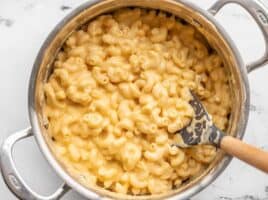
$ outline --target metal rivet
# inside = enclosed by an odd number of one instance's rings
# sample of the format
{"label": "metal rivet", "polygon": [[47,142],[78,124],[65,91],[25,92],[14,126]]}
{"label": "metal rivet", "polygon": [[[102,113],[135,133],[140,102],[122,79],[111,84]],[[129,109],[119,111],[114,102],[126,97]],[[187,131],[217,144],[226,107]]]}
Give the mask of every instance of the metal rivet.
{"label": "metal rivet", "polygon": [[8,175],[8,177],[11,183],[17,190],[21,190],[21,186],[20,183],[16,177],[12,174]]}

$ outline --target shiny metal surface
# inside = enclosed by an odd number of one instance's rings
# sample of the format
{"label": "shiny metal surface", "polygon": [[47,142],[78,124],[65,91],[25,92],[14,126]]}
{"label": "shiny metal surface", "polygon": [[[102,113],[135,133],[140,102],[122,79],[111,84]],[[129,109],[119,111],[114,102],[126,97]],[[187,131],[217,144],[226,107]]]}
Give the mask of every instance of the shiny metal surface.
{"label": "shiny metal surface", "polygon": [[247,65],[247,69],[249,73],[250,72],[268,63],[268,9],[261,1],[257,0],[253,1],[254,0],[220,0],[212,6],[209,10],[209,12],[210,12],[214,15],[223,7],[227,4],[234,3],[239,5],[243,7],[253,18],[259,26],[263,34],[263,35],[265,42],[265,50],[264,54],[261,58],[254,62]]}
{"label": "shiny metal surface", "polygon": [[5,182],[11,191],[19,198],[25,200],[53,200],[60,199],[67,191],[68,193],[69,187],[65,184],[63,184],[60,188],[59,187],[55,193],[49,196],[42,196],[33,191],[25,182],[21,176],[20,175],[15,166],[14,160],[12,155],[12,151],[15,144],[19,141],[26,138],[33,136],[31,128],[26,129],[13,134],[7,139],[5,141],[1,148],[0,155],[0,159],[1,171]]}
{"label": "shiny metal surface", "polygon": [[32,78],[30,82],[29,99],[30,117],[32,126],[38,143],[42,151],[49,162],[63,180],[72,188],[89,199],[100,199],[103,197],[108,197],[114,199],[177,199],[184,199],[188,198],[202,189],[216,178],[220,174],[230,161],[230,156],[225,156],[223,152],[220,152],[214,161],[201,176],[185,184],[178,189],[168,192],[164,194],[147,196],[129,196],[118,194],[95,187],[87,188],[79,183],[74,176],[67,173],[53,155],[52,151],[49,147],[49,141],[44,126],[45,120],[43,117],[42,110],[44,99],[42,88],[50,70],[50,65],[53,61],[54,57],[59,49],[71,32],[86,22],[103,13],[110,12],[121,7],[134,6],[164,10],[177,16],[184,19],[195,26],[198,30],[204,34],[209,42],[218,52],[224,59],[229,76],[235,110],[233,110],[231,122],[228,129],[228,133],[239,138],[243,136],[248,117],[249,107],[249,93],[246,69],[239,54],[231,40],[224,31],[211,14],[185,1],[159,0],[150,1],[138,0],[107,0],[105,1],[92,1],[83,5],[72,13],[64,20],[56,28],[45,43],[36,61],[33,71]]}
{"label": "shiny metal surface", "polygon": [[[91,0],[76,9],[59,23],[48,37],[41,49],[36,59],[32,72],[29,87],[29,115],[33,133],[42,153],[53,168],[57,173],[70,187],[89,199],[102,199],[106,198],[119,199],[138,199],[173,199],[179,200],[186,199],[203,189],[215,179],[227,166],[231,159],[222,152],[220,152],[215,160],[201,176],[187,183],[180,188],[161,195],[141,196],[130,196],[122,195],[107,191],[101,188],[91,187],[93,188],[86,188],[77,181],[75,177],[67,173],[62,165],[56,159],[53,155],[53,149],[50,148],[50,141],[47,135],[45,126],[46,122],[42,112],[42,106],[44,102],[43,87],[51,70],[51,65],[58,51],[70,33],[88,21],[101,14],[123,7],[134,6],[157,9],[160,9],[173,14],[184,19],[193,25],[201,32],[205,35],[211,46],[217,50],[220,55],[224,58],[225,65],[229,76],[230,87],[232,94],[234,108],[231,115],[231,121],[227,133],[238,138],[242,138],[246,127],[249,111],[249,89],[246,68],[237,49],[227,34],[210,13],[184,0],[155,0],[151,1],[139,0],[104,0],[106,1]],[[14,194],[22,198],[29,199],[38,197],[40,195],[34,194],[24,183],[23,186],[26,191],[23,195],[17,191],[15,187],[9,187]],[[230,3],[223,0],[219,0],[210,10],[214,15],[221,8],[221,2]],[[14,171],[15,167],[1,162],[2,168],[5,168],[2,175],[6,176],[9,170]],[[5,152],[6,159],[12,160],[11,154]],[[20,177],[15,170],[14,176],[21,181]],[[256,6],[253,0],[246,0]]]}

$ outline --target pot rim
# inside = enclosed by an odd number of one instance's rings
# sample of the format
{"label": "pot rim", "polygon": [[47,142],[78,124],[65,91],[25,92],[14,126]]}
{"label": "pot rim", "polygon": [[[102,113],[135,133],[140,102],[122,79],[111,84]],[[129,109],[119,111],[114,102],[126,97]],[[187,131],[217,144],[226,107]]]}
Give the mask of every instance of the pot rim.
{"label": "pot rim", "polygon": [[[100,0],[90,0],[87,2],[82,4],[71,12],[58,23],[48,36],[42,45],[35,60],[32,70],[29,82],[28,95],[28,109],[30,122],[33,130],[34,137],[43,155],[50,165],[56,172],[71,188],[88,198],[95,199],[101,199],[101,196],[82,185],[68,174],[62,167],[58,161],[56,160],[43,137],[39,126],[37,114],[35,110],[35,101],[36,81],[42,59],[47,48],[61,29],[63,27],[73,18],[84,10],[102,1]],[[218,23],[213,15],[208,11],[201,8],[188,0],[173,0],[191,8],[194,11],[199,13],[214,25],[216,29],[220,32],[222,37],[231,49],[238,67],[238,70],[241,75],[245,97],[242,116],[240,120],[241,124],[240,129],[237,130],[237,136],[240,140],[243,138],[248,120],[249,112],[249,102],[250,100],[248,79],[247,74],[246,67],[236,46],[223,27]],[[199,183],[184,191],[171,197],[170,199],[182,200],[188,198],[201,191],[216,179],[221,174],[231,161],[232,157],[226,155],[213,171],[202,179]]]}

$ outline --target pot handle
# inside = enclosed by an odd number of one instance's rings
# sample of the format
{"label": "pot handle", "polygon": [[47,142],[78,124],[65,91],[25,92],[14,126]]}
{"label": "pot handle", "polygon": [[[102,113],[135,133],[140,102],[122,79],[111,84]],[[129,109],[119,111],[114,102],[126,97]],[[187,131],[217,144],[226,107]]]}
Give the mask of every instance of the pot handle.
{"label": "pot handle", "polygon": [[241,6],[248,11],[248,12],[254,19],[260,28],[263,34],[265,42],[265,54],[258,60],[247,65],[247,71],[250,72],[268,63],[268,10],[262,2],[258,0],[219,0],[208,10],[212,15],[216,15],[222,7],[226,5],[226,4],[233,3],[237,4]]}
{"label": "pot handle", "polygon": [[55,200],[61,198],[65,193],[69,191],[70,188],[65,183],[61,185],[59,189],[53,194],[49,196],[42,196],[33,191],[25,182],[18,172],[15,166],[12,153],[13,151],[13,146],[20,140],[33,136],[31,128],[27,128],[27,129],[17,132],[6,139],[2,145],[0,152],[0,165],[3,178],[8,187],[19,199],[26,200]]}

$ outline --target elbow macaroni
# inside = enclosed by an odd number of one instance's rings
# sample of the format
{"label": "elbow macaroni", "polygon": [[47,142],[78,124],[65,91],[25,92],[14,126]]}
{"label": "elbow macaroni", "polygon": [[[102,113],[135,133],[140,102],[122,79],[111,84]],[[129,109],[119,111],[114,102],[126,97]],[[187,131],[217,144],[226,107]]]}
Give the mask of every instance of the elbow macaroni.
{"label": "elbow macaroni", "polygon": [[103,15],[90,22],[86,28],[74,32],[65,43],[54,64],[54,70],[44,88],[46,99],[45,114],[49,122],[48,131],[53,140],[52,144],[59,160],[63,162],[69,172],[77,177],[82,184],[86,186],[96,185],[115,192],[134,195],[140,195],[162,193],[180,186],[184,180],[197,176],[208,164],[212,162],[216,154],[216,149],[208,145],[197,146],[186,150],[171,146],[176,140],[173,133],[189,123],[193,115],[193,111],[188,102],[191,97],[189,89],[193,90],[198,95],[213,118],[215,124],[222,130],[226,130],[231,107],[228,83],[221,58],[215,51],[211,52],[207,44],[202,38],[200,33],[190,25],[181,23],[176,17],[152,10],[136,9],[123,9],[108,15]]}

